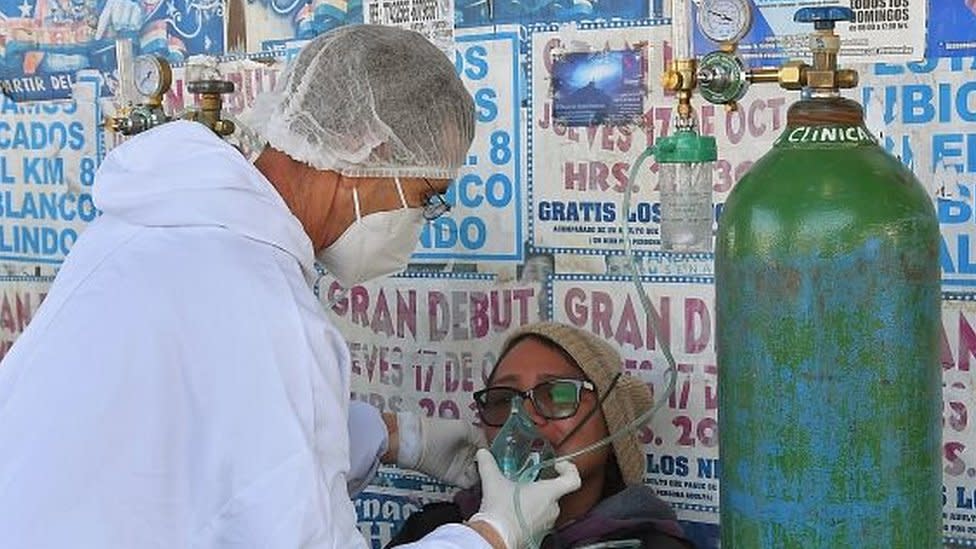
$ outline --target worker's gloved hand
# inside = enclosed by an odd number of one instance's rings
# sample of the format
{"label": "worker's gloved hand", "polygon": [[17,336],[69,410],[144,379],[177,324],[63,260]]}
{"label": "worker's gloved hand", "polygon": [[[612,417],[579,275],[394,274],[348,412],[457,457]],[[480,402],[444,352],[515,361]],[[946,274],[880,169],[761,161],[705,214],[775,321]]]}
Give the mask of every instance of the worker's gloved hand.
{"label": "worker's gloved hand", "polygon": [[398,435],[397,466],[418,471],[440,480],[462,488],[469,488],[478,482],[478,470],[475,463],[475,451],[488,445],[481,430],[465,420],[444,419],[422,417],[410,412],[397,413],[397,431]]}
{"label": "worker's gloved hand", "polygon": [[[514,500],[516,484],[503,476],[490,452],[483,449],[477,452],[477,460],[482,482],[481,484],[483,496],[480,510],[470,518],[469,522],[481,521],[493,527],[502,539],[508,549],[519,549],[551,528],[559,514],[558,500],[563,496],[580,488],[581,480],[577,468],[570,461],[561,461],[554,464],[559,477],[519,485],[520,510],[516,511]],[[520,522],[519,511],[522,517]]]}

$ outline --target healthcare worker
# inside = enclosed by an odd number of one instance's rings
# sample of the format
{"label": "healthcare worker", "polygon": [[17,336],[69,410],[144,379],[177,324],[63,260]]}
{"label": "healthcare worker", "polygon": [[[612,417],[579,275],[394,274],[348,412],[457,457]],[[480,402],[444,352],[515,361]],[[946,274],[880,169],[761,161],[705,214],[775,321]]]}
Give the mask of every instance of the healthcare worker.
{"label": "healthcare worker", "polygon": [[[271,93],[258,98],[250,124],[268,145],[253,163],[201,124],[174,121],[132,138],[108,154],[95,178],[94,201],[103,214],[79,238],[32,322],[0,365],[0,548],[365,548],[348,491],[350,464],[349,422],[350,360],[346,345],[310,289],[316,257],[347,287],[403,268],[424,222],[445,210],[441,195],[462,164],[474,134],[474,105],[446,56],[418,34],[393,28],[361,25],[345,27],[315,39],[302,50]],[[476,455],[486,501],[467,524],[443,526],[417,545],[442,548],[519,547],[531,533],[546,530],[558,515],[557,499],[579,487],[579,474],[569,462],[560,466],[560,477],[523,486],[519,493],[523,517],[514,515],[514,485],[503,478],[484,449]],[[440,447],[463,447],[464,431],[419,427],[396,450],[433,473],[462,475],[469,452],[447,453]]]}

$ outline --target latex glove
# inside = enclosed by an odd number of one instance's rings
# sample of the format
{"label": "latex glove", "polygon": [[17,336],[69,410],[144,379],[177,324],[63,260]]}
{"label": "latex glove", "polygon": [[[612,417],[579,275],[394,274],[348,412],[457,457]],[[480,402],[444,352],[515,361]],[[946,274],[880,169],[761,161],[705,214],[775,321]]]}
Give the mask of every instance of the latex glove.
{"label": "latex glove", "polygon": [[479,511],[470,518],[469,522],[481,521],[490,525],[496,530],[508,549],[518,549],[525,546],[531,539],[539,537],[552,527],[559,514],[558,500],[567,494],[580,488],[581,480],[577,468],[570,461],[562,461],[554,464],[559,477],[519,485],[520,510],[522,517],[521,523],[514,502],[516,484],[503,476],[489,450],[480,449],[476,457],[482,481],[482,503]]}
{"label": "latex glove", "polygon": [[475,452],[480,448],[487,447],[487,441],[481,430],[465,420],[460,420],[420,417],[416,414],[408,412],[397,413],[397,422],[398,444],[396,461],[398,466],[418,471],[440,480],[462,488],[470,488],[478,482],[478,470],[475,463]]}

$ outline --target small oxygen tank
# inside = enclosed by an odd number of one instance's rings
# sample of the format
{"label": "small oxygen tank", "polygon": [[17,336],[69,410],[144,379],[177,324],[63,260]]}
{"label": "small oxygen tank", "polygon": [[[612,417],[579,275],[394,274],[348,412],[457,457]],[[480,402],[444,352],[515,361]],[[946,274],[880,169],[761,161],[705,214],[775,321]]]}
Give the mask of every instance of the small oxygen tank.
{"label": "small oxygen tank", "polygon": [[721,542],[723,549],[839,549],[843,548],[930,549],[941,547],[941,411],[939,226],[931,197],[909,170],[881,148],[865,126],[861,106],[824,89],[790,106],[786,128],[773,146],[734,187],[720,216],[715,254],[721,479]]}

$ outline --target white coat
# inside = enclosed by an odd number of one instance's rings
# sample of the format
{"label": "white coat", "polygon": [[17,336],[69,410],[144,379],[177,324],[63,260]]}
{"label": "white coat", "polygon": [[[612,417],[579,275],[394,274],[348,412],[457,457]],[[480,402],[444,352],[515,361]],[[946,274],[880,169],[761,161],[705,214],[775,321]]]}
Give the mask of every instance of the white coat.
{"label": "white coat", "polygon": [[[312,243],[271,184],[239,153],[200,124],[175,121],[135,137],[108,155],[95,178],[94,199],[102,214],[79,238],[32,322],[0,365],[0,548],[365,548],[346,489],[350,462],[347,423],[350,389],[350,360],[344,340],[328,320],[308,284],[314,275]],[[423,548],[488,547],[482,538],[466,527],[452,524],[419,543]]]}

